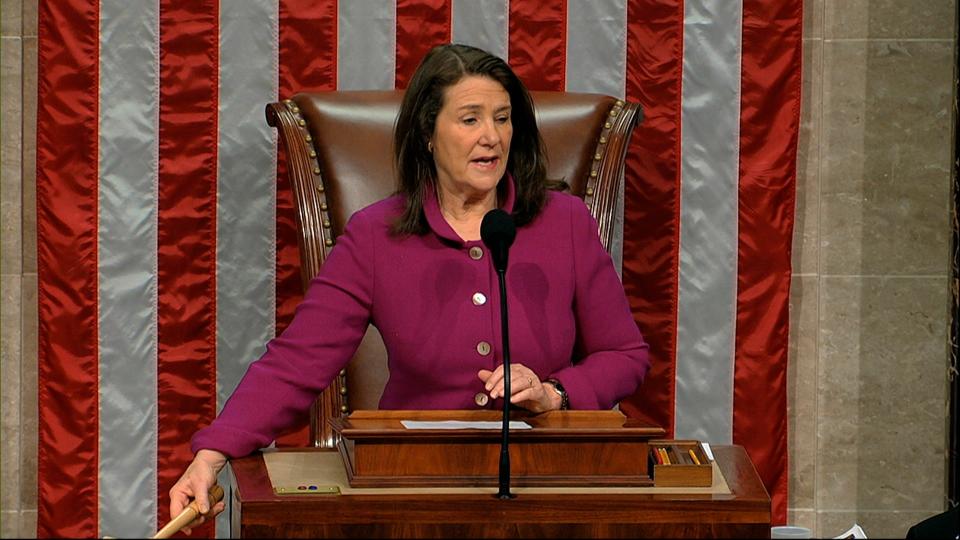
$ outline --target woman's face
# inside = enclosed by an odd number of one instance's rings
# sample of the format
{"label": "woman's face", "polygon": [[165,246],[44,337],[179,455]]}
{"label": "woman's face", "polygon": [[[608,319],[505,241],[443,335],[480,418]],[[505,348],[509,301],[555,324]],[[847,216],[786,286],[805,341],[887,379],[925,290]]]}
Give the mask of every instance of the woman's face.
{"label": "woman's face", "polygon": [[500,83],[490,78],[478,76],[467,76],[445,90],[443,104],[438,114],[431,143],[440,187],[445,192],[467,198],[480,197],[495,189],[506,170],[513,130],[511,120],[511,104],[509,95]]}

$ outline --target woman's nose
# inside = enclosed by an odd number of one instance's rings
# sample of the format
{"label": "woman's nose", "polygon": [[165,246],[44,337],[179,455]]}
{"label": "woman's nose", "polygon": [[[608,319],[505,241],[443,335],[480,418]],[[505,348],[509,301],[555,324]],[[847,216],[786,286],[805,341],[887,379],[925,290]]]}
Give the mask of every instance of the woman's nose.
{"label": "woman's nose", "polygon": [[491,119],[483,123],[483,128],[480,139],[480,143],[489,146],[497,145],[500,141],[500,135],[496,123],[493,119]]}

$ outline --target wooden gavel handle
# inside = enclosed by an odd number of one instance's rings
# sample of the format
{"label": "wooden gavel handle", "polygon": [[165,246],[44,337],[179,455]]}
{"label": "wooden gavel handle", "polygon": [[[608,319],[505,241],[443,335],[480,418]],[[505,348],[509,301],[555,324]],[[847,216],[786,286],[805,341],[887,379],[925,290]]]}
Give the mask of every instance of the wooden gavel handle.
{"label": "wooden gavel handle", "polygon": [[[155,534],[152,538],[159,539],[168,538],[196,519],[201,513],[195,498],[181,513]],[[223,488],[216,484],[210,488],[208,494],[210,509],[217,503],[223,499],[224,493]]]}

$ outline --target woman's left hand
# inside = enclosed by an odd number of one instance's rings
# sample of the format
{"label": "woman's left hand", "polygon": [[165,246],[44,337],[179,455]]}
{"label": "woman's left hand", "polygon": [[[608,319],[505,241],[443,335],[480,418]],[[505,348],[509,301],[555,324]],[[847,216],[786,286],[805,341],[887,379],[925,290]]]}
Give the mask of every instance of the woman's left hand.
{"label": "woman's left hand", "polygon": [[[512,362],[510,371],[511,379],[511,395],[510,402],[535,413],[539,413],[559,409],[561,405],[561,400],[559,394],[546,386],[533,371],[522,364]],[[480,370],[477,375],[485,384],[485,388],[491,399],[502,397],[504,393],[503,367],[501,364],[494,371],[486,370]]]}

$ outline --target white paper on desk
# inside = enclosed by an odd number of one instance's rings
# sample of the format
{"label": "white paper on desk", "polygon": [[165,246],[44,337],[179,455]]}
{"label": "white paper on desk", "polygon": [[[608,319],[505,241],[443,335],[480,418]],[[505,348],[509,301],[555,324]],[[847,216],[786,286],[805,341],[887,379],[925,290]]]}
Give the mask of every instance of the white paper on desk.
{"label": "white paper on desk", "polygon": [[[454,420],[444,421],[423,421],[401,420],[401,424],[408,429],[448,429],[452,430],[459,429],[501,429],[502,425],[502,421],[458,421]],[[530,429],[533,427],[522,421],[509,421],[509,429]]]}
{"label": "white paper on desk", "polygon": [[701,446],[705,454],[710,461],[714,461],[714,457],[711,449],[709,443],[705,442],[701,442]]}
{"label": "white paper on desk", "polygon": [[852,527],[845,532],[838,536],[832,537],[835,539],[841,539],[845,540],[850,539],[864,539],[868,538],[864,531],[859,525],[855,523]]}

